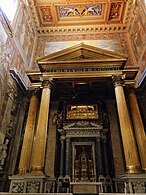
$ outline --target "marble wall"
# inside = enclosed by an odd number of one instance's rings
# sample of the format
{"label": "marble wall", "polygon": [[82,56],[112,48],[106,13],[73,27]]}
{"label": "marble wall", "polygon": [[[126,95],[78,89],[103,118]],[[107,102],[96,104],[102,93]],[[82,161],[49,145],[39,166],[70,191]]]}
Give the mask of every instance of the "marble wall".
{"label": "marble wall", "polygon": [[[30,68],[31,64],[30,64],[34,38],[35,34],[32,28],[31,20],[28,14],[28,12],[25,6],[22,2],[18,2],[18,6],[14,20],[11,24],[0,8],[0,72],[0,186],[3,186],[1,182],[1,177],[6,177],[11,174],[15,173],[17,165],[17,161],[19,154],[20,146],[22,142],[21,138],[23,130],[24,123],[24,119],[28,104],[27,91],[27,87],[29,83],[27,76],[25,72],[27,70]],[[15,70],[15,73],[18,75],[22,82],[18,84],[17,79],[10,72],[11,70]]]}
{"label": "marble wall", "polygon": [[145,42],[146,38],[146,17],[144,1],[136,1],[130,23],[129,30],[128,29],[129,45],[131,50],[133,62],[133,66],[140,67],[139,71],[137,75],[136,80],[137,86],[139,86],[141,82],[141,79],[143,71],[146,69],[146,46]]}

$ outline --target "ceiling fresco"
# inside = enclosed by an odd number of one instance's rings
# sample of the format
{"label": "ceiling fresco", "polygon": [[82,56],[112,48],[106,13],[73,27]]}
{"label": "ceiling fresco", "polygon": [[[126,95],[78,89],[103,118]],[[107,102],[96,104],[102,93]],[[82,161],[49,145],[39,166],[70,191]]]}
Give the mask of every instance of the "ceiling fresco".
{"label": "ceiling fresco", "polygon": [[59,27],[78,26],[82,25],[86,26],[91,25],[95,26],[101,25],[106,27],[104,28],[116,26],[115,27],[117,31],[117,25],[126,27],[121,29],[122,30],[126,28],[128,22],[129,15],[128,15],[130,11],[130,1],[120,0],[87,0],[77,0],[29,0],[29,5],[31,14],[33,18],[34,25],[38,31],[43,30],[45,30],[52,27]]}

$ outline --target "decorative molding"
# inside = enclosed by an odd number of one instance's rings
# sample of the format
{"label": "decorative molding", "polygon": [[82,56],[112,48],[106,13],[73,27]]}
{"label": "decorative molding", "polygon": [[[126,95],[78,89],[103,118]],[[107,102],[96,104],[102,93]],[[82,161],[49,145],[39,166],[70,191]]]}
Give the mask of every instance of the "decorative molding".
{"label": "decorative molding", "polygon": [[100,123],[99,125],[99,122],[84,121],[80,120],[82,121],[78,121],[64,124],[63,127],[64,130],[70,129],[74,128],[73,129],[77,128],[81,129],[79,128],[86,128],[84,129],[89,128],[93,129],[91,128],[96,129],[103,129],[103,127]]}
{"label": "decorative molding", "polygon": [[37,34],[38,36],[42,36],[46,35],[47,37],[48,33],[50,35],[63,35],[74,34],[78,34],[82,33],[83,34],[92,33],[101,34],[106,33],[110,33],[127,32],[127,28],[128,26],[124,24],[114,24],[116,25],[110,24],[105,24],[101,25],[97,25],[81,26],[75,26],[67,27],[69,26],[55,27],[48,27],[40,28],[42,27],[37,28]]}
{"label": "decorative molding", "polygon": [[80,136],[84,137],[88,137],[86,136],[91,137],[100,137],[100,131],[97,129],[71,129],[69,130],[65,130],[66,134],[66,136],[74,137],[79,136],[80,138]]}

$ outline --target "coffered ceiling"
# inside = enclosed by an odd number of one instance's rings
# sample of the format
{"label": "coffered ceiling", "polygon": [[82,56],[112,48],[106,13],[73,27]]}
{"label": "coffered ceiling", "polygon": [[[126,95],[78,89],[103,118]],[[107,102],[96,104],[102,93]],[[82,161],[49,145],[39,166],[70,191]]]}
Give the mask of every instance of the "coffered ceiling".
{"label": "coffered ceiling", "polygon": [[55,29],[61,29],[62,32],[65,32],[67,27],[73,33],[75,27],[80,27],[81,30],[87,28],[89,28],[101,31],[125,31],[128,25],[132,2],[123,0],[29,0],[28,2],[30,10],[30,13],[32,17],[35,28],[38,33],[47,33]]}

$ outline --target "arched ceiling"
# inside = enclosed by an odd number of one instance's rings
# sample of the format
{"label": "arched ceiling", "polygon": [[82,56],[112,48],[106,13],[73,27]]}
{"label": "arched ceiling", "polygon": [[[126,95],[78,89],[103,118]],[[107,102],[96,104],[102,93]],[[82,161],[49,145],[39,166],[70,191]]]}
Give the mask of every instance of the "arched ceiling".
{"label": "arched ceiling", "polygon": [[40,34],[44,34],[53,31],[60,29],[62,33],[66,31],[66,29],[70,29],[71,32],[74,33],[74,27],[80,27],[78,30],[83,31],[88,28],[91,28],[91,31],[97,30],[102,32],[121,31],[121,32],[126,31],[129,21],[132,5],[132,0],[127,1],[125,0],[28,0],[29,5],[31,14],[36,31]]}

